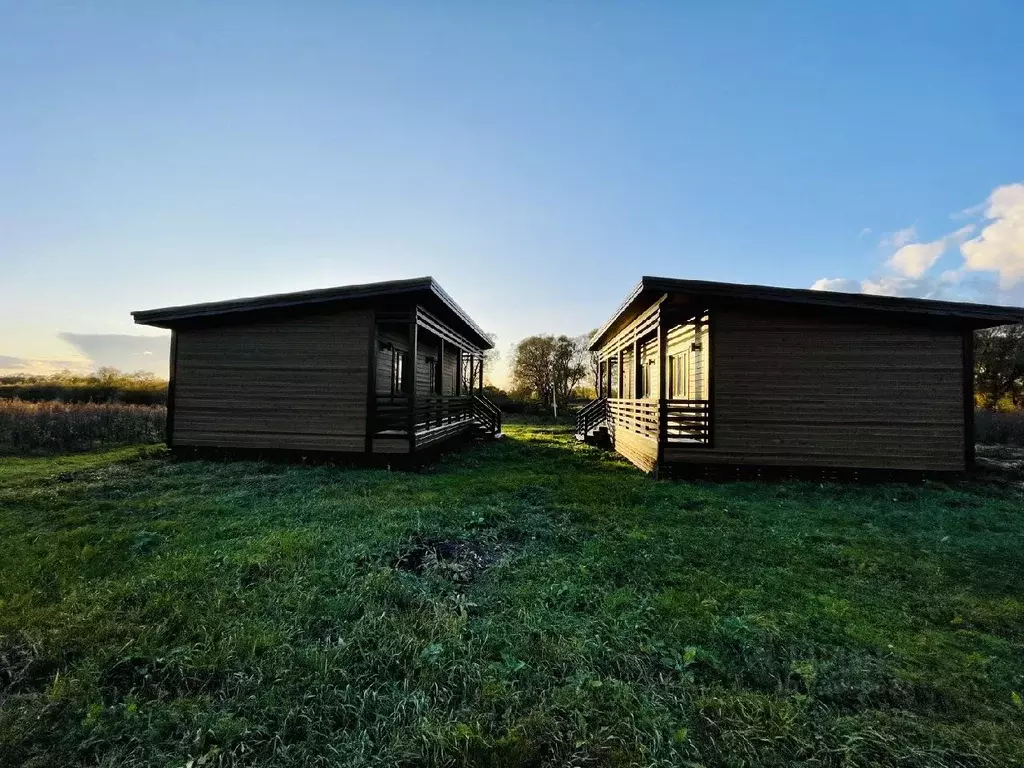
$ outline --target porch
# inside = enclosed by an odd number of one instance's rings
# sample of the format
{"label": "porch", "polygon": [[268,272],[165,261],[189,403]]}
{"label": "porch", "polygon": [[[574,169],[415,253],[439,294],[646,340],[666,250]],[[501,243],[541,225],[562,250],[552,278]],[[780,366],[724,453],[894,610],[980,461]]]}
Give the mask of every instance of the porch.
{"label": "porch", "polygon": [[579,412],[576,425],[576,439],[592,443],[607,443],[643,469],[652,470],[661,460],[668,445],[698,449],[711,446],[713,414],[710,359],[712,320],[707,310],[693,304],[671,303],[664,297],[629,324],[617,330],[598,351],[598,397]]}
{"label": "porch", "polygon": [[501,411],[483,396],[484,352],[418,306],[414,313],[395,316],[378,313],[373,340],[373,359],[371,365],[373,393],[368,416],[368,434],[372,453],[410,453],[437,445],[451,438],[471,432],[493,436],[501,433]]}

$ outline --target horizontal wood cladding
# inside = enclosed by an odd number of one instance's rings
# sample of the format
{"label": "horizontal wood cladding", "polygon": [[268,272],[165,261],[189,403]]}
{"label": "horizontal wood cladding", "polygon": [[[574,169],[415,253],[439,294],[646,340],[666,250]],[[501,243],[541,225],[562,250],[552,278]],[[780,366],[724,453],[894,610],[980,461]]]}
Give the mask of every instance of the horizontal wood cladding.
{"label": "horizontal wood cladding", "polygon": [[715,335],[711,357],[714,379],[714,449],[667,445],[664,460],[686,461],[921,470],[962,470],[964,466],[963,335],[958,329],[837,320],[818,310],[761,312],[752,309],[720,308],[710,313]]}
{"label": "horizontal wood cladding", "polygon": [[369,336],[374,322],[371,309],[332,313],[319,313],[234,324],[176,330],[175,420],[172,444],[254,448],[274,448],[363,452],[365,444]]}
{"label": "horizontal wood cladding", "polygon": [[613,442],[615,450],[644,472],[653,472],[657,466],[658,458],[658,446],[656,441],[622,428],[615,428]]}
{"label": "horizontal wood cladding", "polygon": [[[377,330],[376,360],[375,369],[376,393],[383,395],[390,394],[393,359],[393,352],[389,349],[380,349],[380,344],[390,344],[396,349],[409,353],[411,347],[407,326],[403,327],[388,323],[378,325]],[[430,394],[431,364],[427,364],[428,358],[436,361],[439,355],[440,342],[422,329],[418,336],[416,376],[416,394]],[[443,391],[439,394],[454,395],[457,376],[458,355],[461,351],[450,343],[444,342],[443,374]]]}

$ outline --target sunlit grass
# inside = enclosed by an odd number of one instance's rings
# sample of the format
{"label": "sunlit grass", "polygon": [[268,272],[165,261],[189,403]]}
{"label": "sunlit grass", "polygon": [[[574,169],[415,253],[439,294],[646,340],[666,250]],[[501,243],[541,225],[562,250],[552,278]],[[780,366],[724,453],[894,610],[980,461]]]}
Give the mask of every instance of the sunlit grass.
{"label": "sunlit grass", "polygon": [[[910,766],[1016,765],[1024,761],[1024,606],[1020,583],[1024,542],[1020,489],[1013,485],[941,486],[657,483],[610,455],[580,445],[559,429],[509,425],[507,440],[466,450],[419,474],[243,462],[173,462],[153,448],[45,459],[0,459],[0,765],[185,765],[190,758],[206,765],[761,765]],[[465,577],[442,557],[448,541],[469,542],[485,564]]]}

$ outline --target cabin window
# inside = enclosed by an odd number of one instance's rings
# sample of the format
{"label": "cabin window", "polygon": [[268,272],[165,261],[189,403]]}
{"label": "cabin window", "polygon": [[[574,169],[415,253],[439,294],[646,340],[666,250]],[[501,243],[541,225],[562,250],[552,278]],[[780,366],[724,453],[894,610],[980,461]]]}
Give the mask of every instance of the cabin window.
{"label": "cabin window", "polygon": [[654,396],[654,386],[656,370],[656,360],[650,359],[644,362],[642,370],[643,377],[642,384],[642,397],[646,398],[650,398]]}
{"label": "cabin window", "polygon": [[406,352],[398,349],[392,348],[392,357],[390,389],[392,395],[397,395],[407,391],[405,376],[406,365],[405,364]]}
{"label": "cabin window", "polygon": [[617,359],[613,357],[609,359],[608,363],[609,375],[609,396],[612,398],[619,398],[618,385],[618,368]]}
{"label": "cabin window", "polygon": [[428,380],[427,385],[427,392],[432,393],[440,393],[440,381],[441,381],[439,361],[433,357],[427,357],[425,360],[427,371]]}
{"label": "cabin window", "polygon": [[687,367],[688,365],[688,355],[685,353],[670,356],[669,361],[669,390],[673,399],[689,399]]}

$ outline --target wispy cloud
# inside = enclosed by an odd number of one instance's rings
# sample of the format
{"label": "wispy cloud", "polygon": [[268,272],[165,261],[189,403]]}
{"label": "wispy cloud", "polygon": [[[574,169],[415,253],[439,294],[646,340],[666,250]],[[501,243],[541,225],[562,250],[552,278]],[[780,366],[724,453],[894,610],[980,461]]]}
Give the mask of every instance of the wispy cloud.
{"label": "wispy cloud", "polygon": [[916,226],[912,225],[910,226],[885,235],[880,239],[880,246],[887,248],[900,248],[916,240],[917,236]]}
{"label": "wispy cloud", "polygon": [[113,367],[128,372],[147,371],[166,378],[168,373],[169,335],[95,334],[63,332],[56,335],[81,356],[74,358],[61,359],[53,358],[29,358],[0,354],[0,373],[15,373],[44,375],[67,370],[77,373],[86,373],[102,367]]}
{"label": "wispy cloud", "polygon": [[[816,290],[853,291],[883,295],[901,295],[931,298],[964,298],[965,293],[974,299],[999,302],[1024,301],[1024,182],[994,188],[984,203],[954,213],[951,218],[980,217],[980,221],[967,224],[934,240],[919,242],[917,228],[912,226],[886,235],[880,242],[881,247],[895,250],[884,262],[877,274],[858,280],[840,277],[818,279],[811,287]],[[959,267],[933,274],[933,270],[943,256],[957,247],[963,260]]]}
{"label": "wispy cloud", "polygon": [[45,375],[66,370],[81,373],[91,370],[92,366],[86,361],[82,359],[73,360],[69,359],[30,358],[6,355],[0,355],[0,373],[11,374],[28,374]]}
{"label": "wispy cloud", "polygon": [[118,334],[90,334],[63,332],[57,335],[91,361],[95,367],[113,367],[127,372],[142,370],[153,372],[163,376],[167,376],[169,352],[169,334],[161,336]]}

